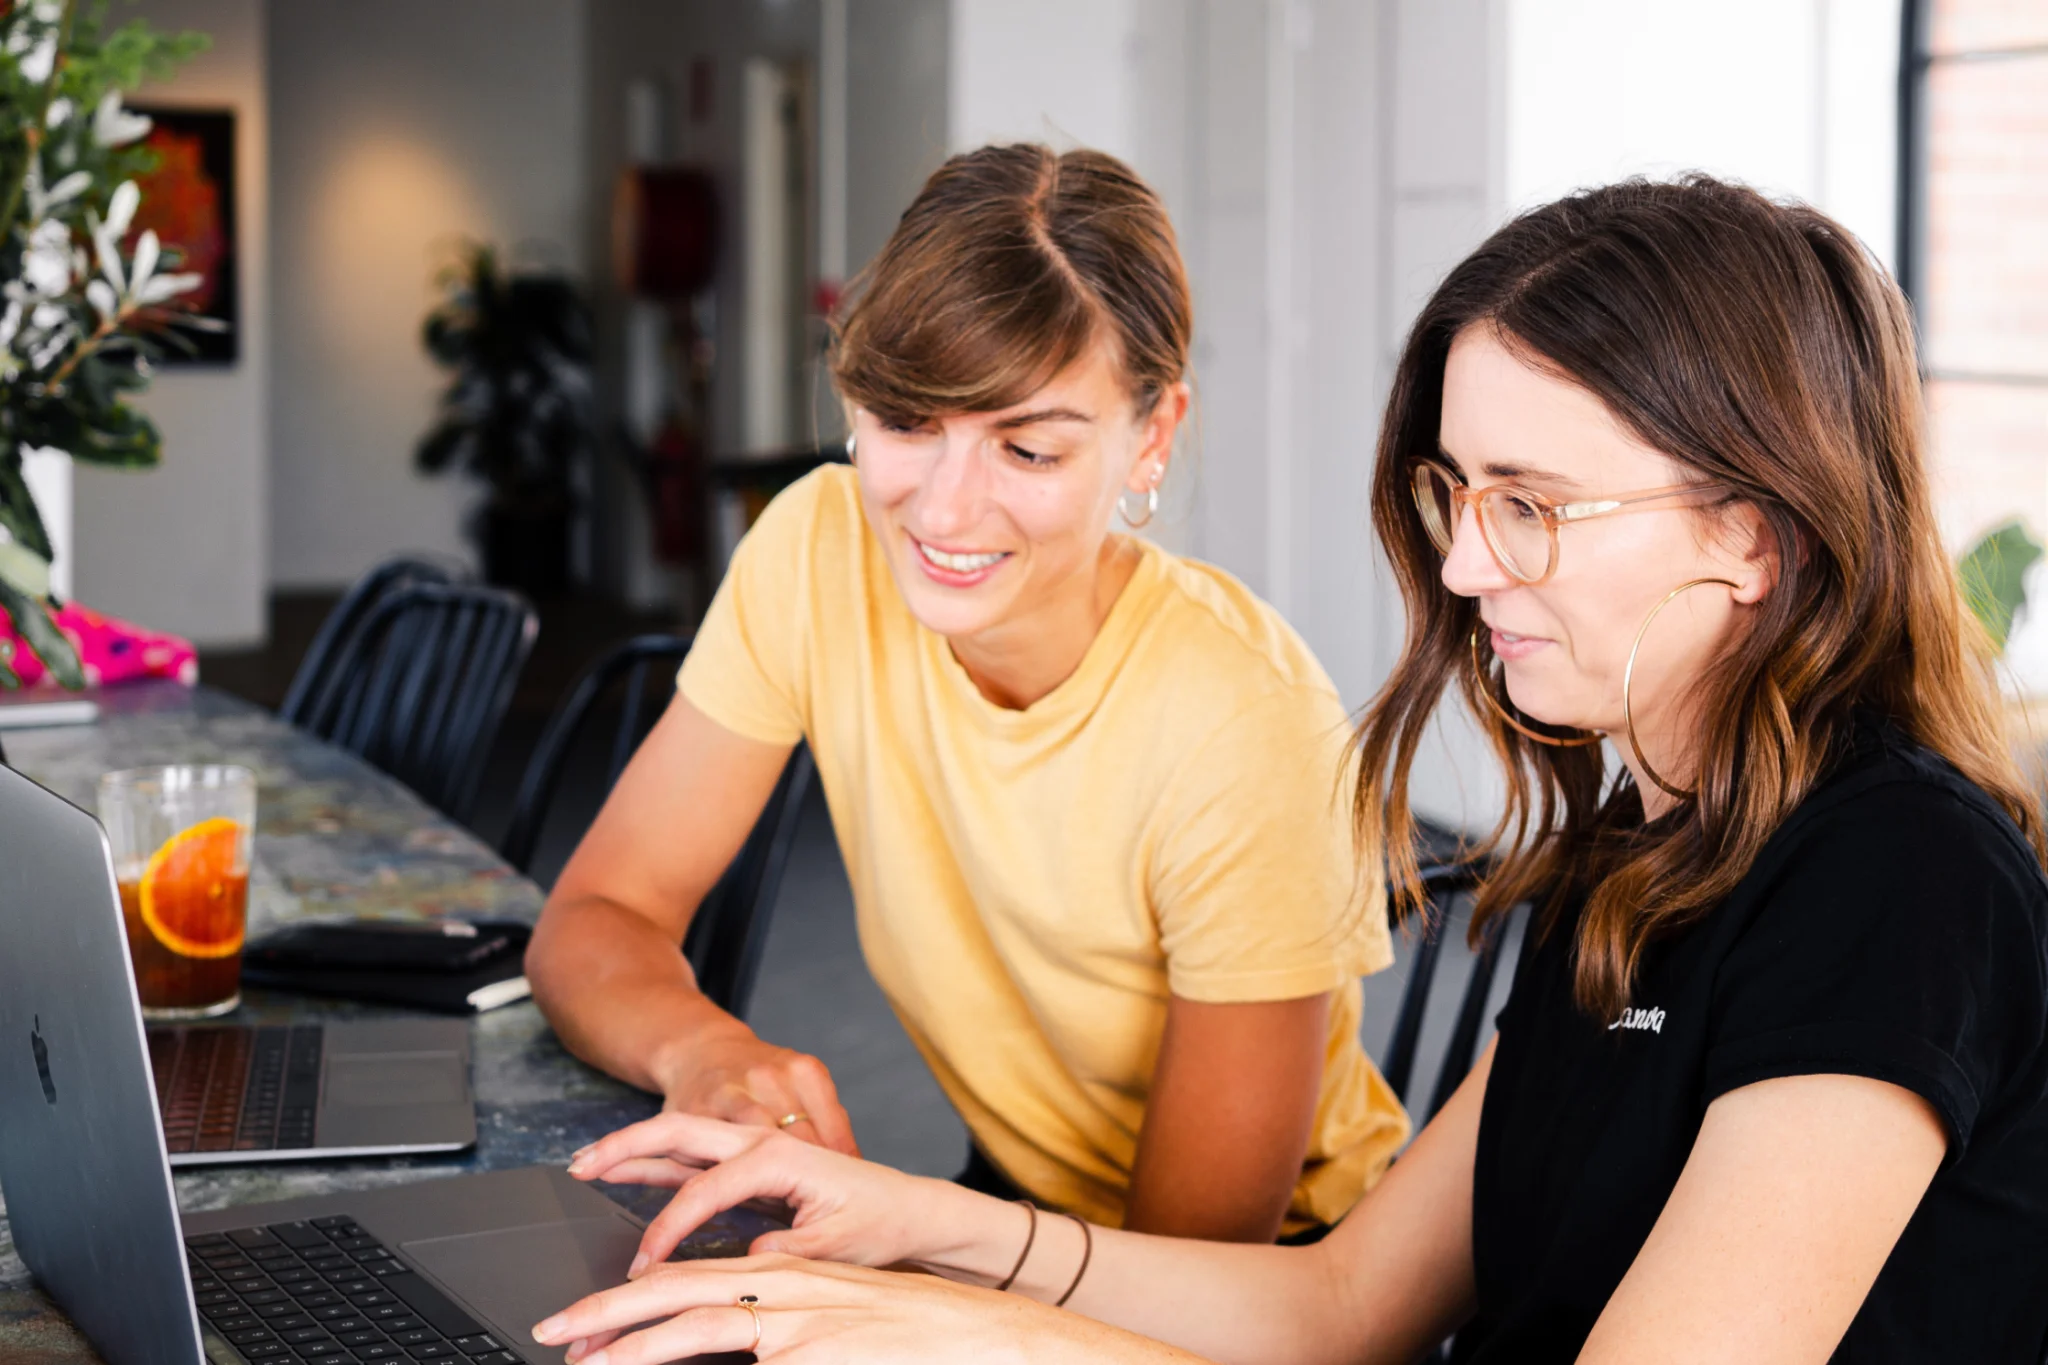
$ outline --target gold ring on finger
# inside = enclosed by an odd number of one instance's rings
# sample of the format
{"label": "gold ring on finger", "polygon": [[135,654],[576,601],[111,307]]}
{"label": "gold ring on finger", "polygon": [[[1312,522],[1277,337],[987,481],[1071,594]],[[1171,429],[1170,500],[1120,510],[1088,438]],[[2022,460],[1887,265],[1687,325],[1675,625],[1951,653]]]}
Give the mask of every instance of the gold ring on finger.
{"label": "gold ring on finger", "polygon": [[757,1296],[749,1294],[739,1296],[735,1301],[736,1306],[745,1309],[750,1315],[753,1321],[753,1338],[751,1344],[744,1350],[749,1354],[755,1353],[761,1344],[763,1332],[763,1326],[758,1307],[759,1300]]}
{"label": "gold ring on finger", "polygon": [[810,1122],[810,1116],[802,1112],[795,1112],[783,1116],[775,1122],[779,1129],[785,1130],[794,1125],[801,1122]]}

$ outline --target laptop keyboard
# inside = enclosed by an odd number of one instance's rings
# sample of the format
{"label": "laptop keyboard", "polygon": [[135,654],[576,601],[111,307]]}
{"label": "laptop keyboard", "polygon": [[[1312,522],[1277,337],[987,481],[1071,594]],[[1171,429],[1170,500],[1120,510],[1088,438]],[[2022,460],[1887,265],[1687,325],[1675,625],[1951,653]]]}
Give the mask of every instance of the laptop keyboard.
{"label": "laptop keyboard", "polygon": [[167,1149],[170,1154],[303,1149],[313,1147],[324,1032],[319,1026],[209,1027],[150,1029],[147,1036],[153,1076],[163,1116]]}
{"label": "laptop keyboard", "polygon": [[478,1322],[344,1215],[186,1238],[197,1309],[214,1331],[257,1365],[351,1365],[361,1362],[441,1362],[445,1365],[523,1365],[520,1359]]}

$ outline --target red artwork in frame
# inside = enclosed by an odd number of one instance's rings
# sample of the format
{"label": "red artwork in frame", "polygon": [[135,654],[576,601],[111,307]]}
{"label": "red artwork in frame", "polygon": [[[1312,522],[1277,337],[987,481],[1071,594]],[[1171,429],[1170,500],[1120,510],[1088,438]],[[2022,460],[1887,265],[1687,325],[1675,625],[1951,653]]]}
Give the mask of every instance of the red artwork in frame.
{"label": "red artwork in frame", "polygon": [[163,246],[180,259],[173,269],[201,274],[204,282],[179,300],[199,315],[223,323],[222,329],[182,333],[193,349],[189,353],[175,344],[165,346],[161,364],[228,364],[239,359],[239,306],[235,166],[235,113],[230,109],[135,107],[153,121],[144,143],[157,156],[156,168],[137,180],[141,198],[132,233],[154,230]]}

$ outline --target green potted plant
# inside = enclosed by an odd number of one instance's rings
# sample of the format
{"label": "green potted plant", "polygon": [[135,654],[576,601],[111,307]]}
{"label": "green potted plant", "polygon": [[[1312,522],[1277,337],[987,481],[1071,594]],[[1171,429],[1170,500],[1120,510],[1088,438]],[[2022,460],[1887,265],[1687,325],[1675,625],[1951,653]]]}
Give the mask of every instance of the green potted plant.
{"label": "green potted plant", "polygon": [[[200,283],[199,276],[175,273],[176,260],[151,231],[126,242],[140,197],[134,178],[150,167],[152,155],[137,145],[151,125],[122,107],[121,93],[163,76],[208,44],[203,34],[158,35],[139,20],[109,30],[107,0],[0,0],[0,612],[63,686],[85,685],[74,647],[51,619],[51,540],[23,475],[23,458],[30,451],[54,450],[79,461],[129,468],[151,467],[162,458],[159,432],[126,400],[148,386],[158,341],[176,341],[175,327],[208,325],[180,310],[176,299]],[[19,685],[8,658],[0,655],[0,687]]]}
{"label": "green potted plant", "polygon": [[1967,604],[1980,621],[1996,650],[2004,651],[2016,618],[2027,607],[2026,574],[2045,550],[2021,521],[2014,519],[2001,524],[1977,540],[1959,561],[1959,576]]}
{"label": "green potted plant", "polygon": [[455,469],[483,481],[489,493],[472,520],[471,531],[488,580],[541,596],[558,592],[567,586],[569,529],[575,506],[573,471],[596,444],[591,377],[592,330],[589,311],[577,286],[564,275],[538,269],[503,269],[495,248],[471,242],[439,280],[444,296],[423,324],[422,340],[432,359],[453,373],[431,428],[416,448],[417,465],[431,474]]}

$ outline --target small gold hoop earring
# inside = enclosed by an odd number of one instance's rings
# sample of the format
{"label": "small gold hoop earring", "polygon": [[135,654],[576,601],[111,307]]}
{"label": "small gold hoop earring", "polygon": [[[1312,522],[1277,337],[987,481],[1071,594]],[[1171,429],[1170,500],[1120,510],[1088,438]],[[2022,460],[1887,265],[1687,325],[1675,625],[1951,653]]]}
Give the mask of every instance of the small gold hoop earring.
{"label": "small gold hoop earring", "polygon": [[1143,516],[1134,517],[1125,506],[1125,499],[1128,495],[1128,490],[1119,494],[1117,502],[1117,512],[1122,519],[1131,529],[1139,529],[1150,523],[1158,510],[1159,498],[1156,480],[1146,491]]}
{"label": "small gold hoop earring", "polygon": [[1520,734],[1536,742],[1553,747],[1581,747],[1599,743],[1604,737],[1600,732],[1590,732],[1577,736],[1554,736],[1540,733],[1512,713],[1495,697],[1489,676],[1481,661],[1479,651],[1479,630],[1475,628],[1470,637],[1471,659],[1480,695],[1503,722]]}
{"label": "small gold hoop earring", "polygon": [[1716,583],[1734,590],[1741,585],[1729,580],[1708,577],[1692,580],[1680,585],[1667,594],[1652,610],[1639,628],[1625,666],[1623,686],[1623,706],[1626,737],[1632,753],[1644,775],[1667,794],[1679,800],[1691,800],[1697,792],[1678,788],[1661,777],[1649,763],[1638,743],[1632,715],[1631,688],[1633,671],[1641,645],[1651,624],[1665,607],[1683,593],[1695,587]]}

